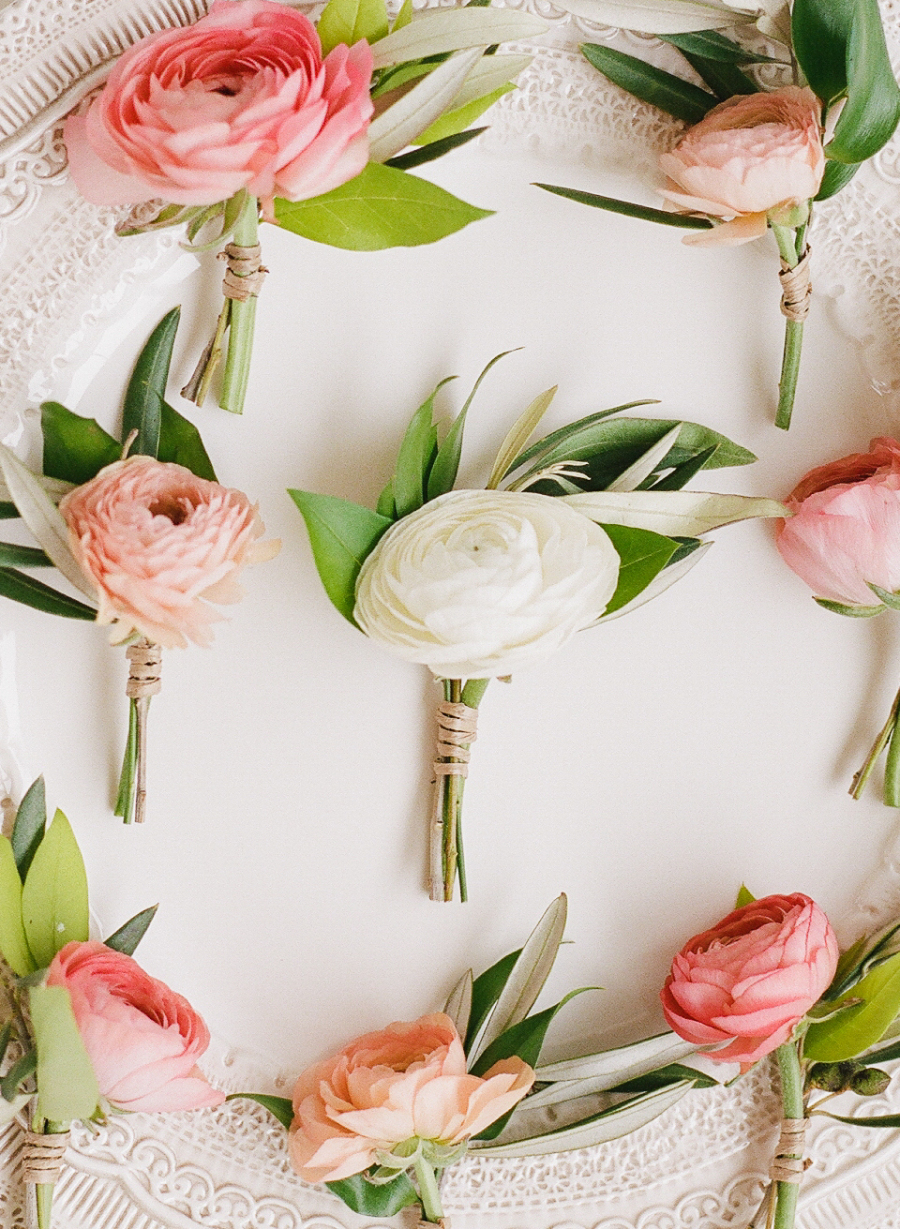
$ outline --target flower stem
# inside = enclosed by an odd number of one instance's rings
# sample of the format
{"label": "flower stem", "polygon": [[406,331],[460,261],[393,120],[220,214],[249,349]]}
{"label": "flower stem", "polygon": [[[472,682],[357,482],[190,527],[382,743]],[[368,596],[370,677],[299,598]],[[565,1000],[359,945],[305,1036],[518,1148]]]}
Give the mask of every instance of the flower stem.
{"label": "flower stem", "polygon": [[[222,407],[232,413],[242,414],[249,376],[256,316],[256,296],[251,294],[245,301],[233,299],[230,304],[228,347],[220,403]],[[239,246],[252,247],[258,243],[258,200],[250,195],[235,229],[232,241]]]}
{"label": "flower stem", "polygon": [[137,701],[132,699],[129,703],[129,725],[114,814],[123,819],[123,823],[130,824],[134,820],[138,756],[138,734]]}
{"label": "flower stem", "polygon": [[[442,734],[438,741],[456,738],[454,746],[445,745],[439,752],[440,759],[436,766],[435,805],[432,814],[432,836],[429,878],[431,899],[447,902],[452,901],[457,878],[460,886],[460,900],[465,903],[468,898],[467,884],[462,839],[462,807],[465,779],[464,773],[436,772],[440,764],[467,764],[470,742],[459,742],[459,729],[449,734]],[[477,710],[490,679],[472,679],[463,684],[461,679],[443,679],[444,702],[451,704],[461,704]]]}
{"label": "flower stem", "polygon": [[[802,1119],[805,1115],[803,1092],[803,1082],[797,1042],[787,1042],[775,1051],[780,1073],[784,1118],[789,1119]],[[778,1181],[776,1187],[773,1229],[794,1229],[795,1218],[799,1193],[799,1183]]]}
{"label": "flower stem", "polygon": [[[444,780],[443,825],[443,847],[442,856],[444,901],[452,901],[459,866],[462,843],[461,823],[463,795],[465,779],[459,775],[448,775]],[[462,681],[444,679],[444,695],[447,702],[461,703]],[[464,872],[460,879],[460,897],[462,902],[467,901],[467,885]]]}
{"label": "flower stem", "polygon": [[900,721],[900,691],[895,698],[887,721],[877,737],[863,765],[855,775],[849,793],[855,800],[860,798],[877,761],[884,750],[890,744],[885,776],[884,793],[884,803],[889,806],[900,807],[900,736],[895,737]]}
{"label": "flower stem", "polygon": [[435,1170],[423,1157],[419,1156],[415,1161],[414,1166],[424,1217],[427,1222],[438,1223],[442,1220],[443,1215],[438,1182]]}
{"label": "flower stem", "polygon": [[[779,387],[779,398],[775,421],[777,427],[787,430],[790,426],[799,373],[804,326],[802,321],[787,319]],[[795,268],[802,253],[798,249],[801,237],[789,227],[773,225],[772,229],[776,239],[782,260],[788,268]]]}

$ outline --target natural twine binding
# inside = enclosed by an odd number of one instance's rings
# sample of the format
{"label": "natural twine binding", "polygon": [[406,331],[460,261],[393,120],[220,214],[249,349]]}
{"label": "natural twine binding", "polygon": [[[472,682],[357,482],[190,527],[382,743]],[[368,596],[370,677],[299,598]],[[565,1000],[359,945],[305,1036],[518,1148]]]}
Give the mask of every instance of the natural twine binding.
{"label": "natural twine binding", "polygon": [[808,1120],[806,1118],[796,1119],[784,1118],[781,1124],[781,1130],[777,1148],[770,1172],[771,1179],[775,1182],[798,1184],[808,1164],[803,1158]]}
{"label": "natural twine binding", "polygon": [[23,1167],[24,1181],[31,1184],[50,1185],[57,1183],[62,1171],[64,1155],[69,1141],[69,1132],[44,1134],[26,1130],[23,1152]]}
{"label": "natural twine binding", "polygon": [[452,775],[467,777],[470,757],[469,745],[476,740],[478,710],[460,702],[442,701],[438,707],[438,734],[436,748],[436,756],[433,766],[435,778]]}
{"label": "natural twine binding", "polygon": [[162,654],[160,645],[144,637],[126,649],[126,656],[130,664],[126,688],[126,696],[132,700],[148,698],[159,693],[161,689],[161,670]]}
{"label": "natural twine binding", "polygon": [[801,323],[808,318],[812,296],[810,264],[810,249],[808,245],[796,266],[790,267],[782,260],[779,275],[782,289],[781,312],[788,320]]}
{"label": "natural twine binding", "polygon": [[228,299],[244,302],[259,295],[268,270],[261,263],[261,246],[257,244],[244,246],[229,242],[218,255],[218,259],[227,261],[227,268],[223,280],[223,294]]}
{"label": "natural twine binding", "polygon": [[436,1221],[418,1220],[417,1229],[434,1229],[436,1225],[441,1229],[451,1229],[451,1223],[449,1218],[441,1217]]}

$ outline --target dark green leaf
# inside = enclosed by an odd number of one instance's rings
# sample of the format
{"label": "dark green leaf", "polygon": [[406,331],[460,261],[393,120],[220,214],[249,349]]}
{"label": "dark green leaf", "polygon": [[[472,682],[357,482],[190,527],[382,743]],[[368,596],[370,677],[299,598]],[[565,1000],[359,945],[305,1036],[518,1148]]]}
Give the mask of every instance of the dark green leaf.
{"label": "dark green leaf", "polygon": [[134,953],[158,910],[158,905],[154,905],[139,912],[105,940],[105,945],[111,949],[130,956]]}
{"label": "dark green leaf", "polygon": [[41,404],[41,421],[43,436],[43,475],[82,485],[89,481],[104,467],[118,460],[121,454],[121,445],[93,419],[77,415],[59,403],[50,400]]}
{"label": "dark green leaf", "polygon": [[0,519],[18,519],[19,513],[14,503],[3,501],[0,504]]}
{"label": "dark green leaf", "polygon": [[848,617],[859,618],[867,618],[882,614],[886,609],[885,605],[871,606],[859,606],[847,605],[824,598],[814,597],[815,602],[828,611]]}
{"label": "dark green leaf", "polygon": [[866,1054],[866,1063],[879,1063],[892,1061],[900,1057],[900,1040],[896,1040],[885,1046],[871,1051]]}
{"label": "dark green leaf", "polygon": [[432,183],[392,167],[370,162],[359,176],[326,194],[292,203],[276,197],[275,212],[277,222],[284,228],[314,241],[350,250],[377,250],[399,246],[414,246],[431,243],[459,230],[471,222],[490,216],[490,212],[465,203]]}
{"label": "dark green leaf", "polygon": [[406,171],[437,159],[472,140],[487,130],[487,125],[476,128],[470,128],[464,131],[450,135],[389,159],[383,165]]}
{"label": "dark green leaf", "polygon": [[792,12],[792,40],[794,53],[806,78],[815,94],[827,104],[831,104],[843,95],[847,88],[847,64],[853,11],[856,0],[794,0]]}
{"label": "dark green leaf", "polygon": [[658,404],[657,400],[646,399],[621,405],[586,416],[576,422],[565,425],[530,445],[517,455],[506,470],[504,476],[509,474],[529,461],[539,457],[542,465],[545,458],[570,440],[581,442],[592,439],[593,428],[607,419],[627,409],[645,405]]}
{"label": "dark green leaf", "polygon": [[356,1174],[349,1178],[326,1183],[329,1189],[354,1211],[364,1216],[390,1217],[419,1200],[418,1193],[407,1175],[402,1172],[390,1182],[376,1184],[366,1180],[365,1174]]}
{"label": "dark green leaf", "polygon": [[317,569],[330,600],[345,618],[353,624],[356,581],[363,562],[392,523],[389,519],[362,506],[335,497],[296,490],[288,490],[305,520]]}
{"label": "dark green leaf", "polygon": [[697,124],[718,101],[714,95],[680,78],[612,48],[589,43],[582,45],[581,50],[587,60],[614,83],[638,98],[690,124]]}
{"label": "dark green leaf", "polygon": [[671,540],[677,543],[677,548],[668,562],[667,567],[673,566],[697,551],[705,545],[702,539],[694,538],[684,538],[673,535]]}
{"label": "dark green leaf", "polygon": [[293,1120],[293,1108],[291,1100],[268,1094],[241,1093],[228,1094],[227,1100],[248,1099],[258,1103],[266,1109],[283,1125],[285,1129],[289,1129]]}
{"label": "dark green leaf", "polygon": [[472,990],[472,1000],[469,1023],[464,1045],[466,1054],[470,1049],[488,1014],[499,998],[517,960],[521,953],[521,948],[503,957],[474,980]]}
{"label": "dark green leaf", "polygon": [[425,500],[425,490],[429,472],[437,452],[437,435],[433,420],[434,399],[440,385],[418,409],[411,420],[399,449],[393,481],[393,492],[397,517],[401,518],[420,508]]}
{"label": "dark green leaf", "polygon": [[426,496],[428,500],[434,499],[452,489],[457,476],[461,453],[464,429],[468,411],[481,384],[494,365],[514,351],[505,351],[494,356],[486,365],[477,378],[460,412],[455,419],[441,445],[429,475]]}
{"label": "dark green leaf", "polygon": [[576,189],[540,183],[532,185],[574,201],[611,212],[678,228],[691,229],[710,229],[714,224],[707,219],[645,206]]}
{"label": "dark green leaf", "polygon": [[152,333],[139,356],[127,388],[123,404],[122,437],[124,442],[134,429],[139,432],[130,450],[130,455],[159,456],[162,410],[175,338],[180,318],[180,308],[176,307],[164,316]]}
{"label": "dark green leaf", "polygon": [[690,479],[703,469],[712,458],[717,450],[715,445],[701,451],[677,467],[657,481],[648,480],[653,484],[648,488],[646,483],[642,484],[642,489],[665,490],[681,490]]}
{"label": "dark green leaf", "polygon": [[610,1093],[639,1093],[652,1091],[688,1079],[692,1081],[695,1088],[702,1089],[720,1086],[718,1080],[695,1069],[679,1063],[673,1063],[610,1088]]}
{"label": "dark green leaf", "polygon": [[737,65],[755,63],[775,63],[779,62],[771,57],[751,52],[737,43],[714,30],[685,34],[669,34],[656,36],[662,41],[671,44],[683,53],[723,63]]}
{"label": "dark green leaf", "polygon": [[211,481],[218,481],[197,427],[163,400],[161,407],[158,457],[160,461],[176,463],[188,469],[198,477]]}
{"label": "dark green leaf", "polygon": [[826,161],[825,170],[820,188],[815,198],[816,201],[823,201],[838,193],[855,175],[859,169],[860,164],[856,163],[847,164],[830,159]]}
{"label": "dark green leaf", "polygon": [[377,514],[391,520],[395,520],[397,516],[393,490],[393,478],[386,485],[379,496],[376,507]]}
{"label": "dark green leaf", "polygon": [[0,567],[41,567],[52,566],[52,562],[42,549],[0,542]]}
{"label": "dark green leaf", "polygon": [[725,101],[734,96],[751,94],[760,91],[755,82],[732,63],[725,63],[685,52],[685,58],[691,66],[712,90],[720,101]]}
{"label": "dark green leaf", "polygon": [[12,1102],[18,1093],[21,1084],[35,1073],[37,1065],[37,1054],[35,1050],[30,1050],[21,1056],[12,1066],[0,1082],[0,1096],[8,1102]]}
{"label": "dark green leaf", "polygon": [[829,1117],[840,1122],[856,1126],[890,1129],[900,1128],[900,1115],[870,1116],[862,1116],[856,1117],[836,1115],[827,1111],[820,1111]]}
{"label": "dark green leaf", "polygon": [[92,621],[96,620],[96,610],[23,573],[10,568],[0,567],[0,595],[42,611],[60,616]]}
{"label": "dark green leaf", "polygon": [[847,101],[838,119],[832,139],[826,147],[826,154],[831,158],[847,164],[859,163],[871,157],[883,147],[894,133],[900,120],[900,88],[895,80],[887,49],[877,0],[854,0],[847,56]]}
{"label": "dark green leaf", "polygon": [[625,526],[601,525],[620,557],[621,562],[616,590],[604,613],[608,615],[624,606],[644,590],[669,562],[679,544],[667,537],[645,530]]}
{"label": "dark green leaf", "polygon": [[23,797],[17,811],[16,818],[11,836],[12,847],[19,875],[23,882],[38,847],[43,839],[46,827],[46,813],[45,784],[43,776],[39,776],[30,786]]}

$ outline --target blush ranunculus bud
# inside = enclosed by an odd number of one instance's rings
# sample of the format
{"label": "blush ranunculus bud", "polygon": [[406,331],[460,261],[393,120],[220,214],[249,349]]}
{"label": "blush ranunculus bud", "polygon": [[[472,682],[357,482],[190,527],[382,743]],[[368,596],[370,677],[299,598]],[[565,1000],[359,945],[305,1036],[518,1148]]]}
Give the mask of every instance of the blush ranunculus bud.
{"label": "blush ranunculus bud", "polygon": [[751,1064],[788,1041],[798,1023],[830,985],[840,956],[836,937],[825,913],[808,897],[799,893],[788,896],[772,895],[738,908],[711,929],[692,938],[677,955],[660,996],[668,1025],[681,1037],[700,1046],[731,1043],[707,1055],[712,1061]]}
{"label": "blush ranunculus bud", "polygon": [[363,564],[357,584],[354,618],[364,632],[387,649],[409,661],[427,665],[436,676],[452,678],[500,677],[549,655],[601,616],[617,586],[620,560],[604,530],[556,498],[525,492],[462,490],[442,495],[392,526]]}
{"label": "blush ranunculus bud", "polygon": [[125,1110],[150,1112],[185,1110],[217,1106],[225,1100],[225,1094],[212,1087],[195,1065],[208,1047],[210,1038],[206,1025],[187,1000],[144,972],[134,959],[111,949],[101,942],[70,942],[55,956],[49,968],[47,984],[67,989],[78,1029],[96,1076],[101,1094],[114,1107]]}
{"label": "blush ranunculus bud", "polygon": [[870,582],[892,593],[900,588],[900,442],[886,437],[872,439],[869,453],[851,455],[812,470],[800,482],[784,503],[795,515],[779,524],[776,542],[783,559],[810,587],[816,596],[847,605],[874,607],[880,601],[868,586]]}
{"label": "blush ranunculus bud", "polygon": [[497,1063],[482,1077],[467,1074],[465,1053],[458,1032],[449,1017],[438,1012],[411,1022],[399,1022],[354,1040],[334,1056],[307,1069],[298,1079],[293,1095],[294,1118],[289,1133],[289,1151],[294,1170],[307,1182],[334,1181],[363,1171],[375,1162],[377,1152],[388,1152],[398,1144],[417,1139],[443,1145],[461,1145],[511,1110],[532,1087],[535,1072],[515,1056]]}
{"label": "blush ranunculus bud", "polygon": [[243,493],[197,477],[185,467],[144,456],[133,456],[105,467],[95,478],[67,494],[58,507],[69,528],[69,544],[77,561],[98,592],[98,623],[115,624],[115,640],[123,640],[136,631],[165,647],[185,647],[189,640],[205,645],[212,640],[210,624],[223,618],[208,602],[232,603],[243,596],[236,576],[245,565],[271,558],[280,548],[280,541],[256,542],[265,530],[256,509]]}
{"label": "blush ranunculus bud", "polygon": [[68,117],[63,130],[72,176],[83,197],[100,205],[132,204],[158,197],[186,205],[208,205],[227,199],[243,188],[266,201],[277,195],[296,201],[327,192],[361,173],[368,159],[368,126],[373,107],[369,92],[373,58],[368,42],[337,46],[323,59],[318,35],[309,18],[274,0],[215,0],[208,15],[189,27],[167,30],[143,39],[120,57],[101,93],[83,114]]}
{"label": "blush ranunculus bud", "polygon": [[661,193],[680,210],[731,220],[687,237],[686,242],[703,245],[744,243],[764,235],[770,214],[778,215],[815,197],[821,184],[825,165],[821,128],[821,104],[810,89],[791,86],[780,90],[738,96],[716,106],[700,122],[690,128],[673,150],[660,156],[660,167],[670,181]]}

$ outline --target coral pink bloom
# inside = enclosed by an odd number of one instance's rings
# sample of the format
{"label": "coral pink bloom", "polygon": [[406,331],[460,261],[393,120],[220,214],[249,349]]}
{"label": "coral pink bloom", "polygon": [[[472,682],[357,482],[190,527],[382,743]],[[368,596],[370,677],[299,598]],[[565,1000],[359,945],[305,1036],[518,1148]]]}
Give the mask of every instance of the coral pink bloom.
{"label": "coral pink bloom", "polygon": [[280,545],[279,541],[256,542],[265,530],[254,505],[240,492],[200,478],[182,466],[143,456],[134,456],[106,467],[93,479],[64,496],[59,508],[68,526],[70,546],[80,566],[96,587],[99,602],[98,623],[115,623],[115,638],[121,641],[136,631],[165,647],[186,647],[188,640],[205,645],[213,639],[209,624],[222,618],[207,602],[231,603],[243,596],[235,577],[245,565],[273,557]]}
{"label": "coral pink bloom", "polygon": [[675,148],[660,157],[660,166],[669,181],[662,195],[679,210],[732,220],[688,237],[685,241],[701,245],[745,243],[766,233],[769,215],[807,201],[817,195],[826,164],[821,139],[821,103],[809,89],[789,87],[776,91],[737,96],[713,108],[702,121],[690,128]]}
{"label": "coral pink bloom", "polygon": [[691,939],[673,961],[671,972],[661,993],[664,1014],[671,1028],[681,1037],[699,1045],[732,1043],[709,1054],[712,1061],[751,1064],[789,1040],[797,1024],[830,985],[839,957],[838,943],[826,915],[808,896],[768,896],[732,912],[715,927]]}
{"label": "coral pink bloom", "polygon": [[133,959],[98,942],[70,942],[52,959],[46,984],[64,987],[69,993],[77,1026],[97,1079],[101,1095],[119,1109],[149,1112],[183,1110],[216,1106],[225,1099],[225,1094],[211,1087],[195,1065],[210,1043],[209,1033],[203,1021],[184,998],[170,990],[164,983],[147,975]]}
{"label": "coral pink bloom", "polygon": [[267,201],[277,194],[296,201],[329,191],[359,174],[368,160],[368,125],[373,109],[369,91],[373,57],[367,42],[336,46],[323,61],[318,34],[308,18],[275,0],[215,0],[208,15],[193,25],[148,36],[124,53],[114,67],[104,89],[83,114],[68,117],[63,130],[73,179],[85,198],[100,205],[135,203],[158,197],[188,205],[207,205],[227,199],[243,188]]}
{"label": "coral pink bloom", "polygon": [[801,481],[785,502],[795,515],[778,525],[777,547],[788,565],[810,586],[816,596],[850,605],[875,606],[879,600],[869,587],[870,582],[892,593],[900,589],[900,443],[890,438],[873,438],[868,454],[853,454],[812,470]]}
{"label": "coral pink bloom", "polygon": [[518,1057],[496,1063],[483,1077],[467,1074],[465,1053],[455,1026],[445,1014],[432,1014],[409,1023],[397,1022],[383,1030],[359,1037],[334,1056],[310,1068],[299,1077],[293,1095],[294,1116],[289,1143],[292,1164],[302,1179],[309,1182],[332,1181],[361,1172],[375,1162],[377,1151],[389,1151],[399,1143],[416,1138],[454,1146],[478,1134],[515,1106],[533,1085],[534,1071]]}

